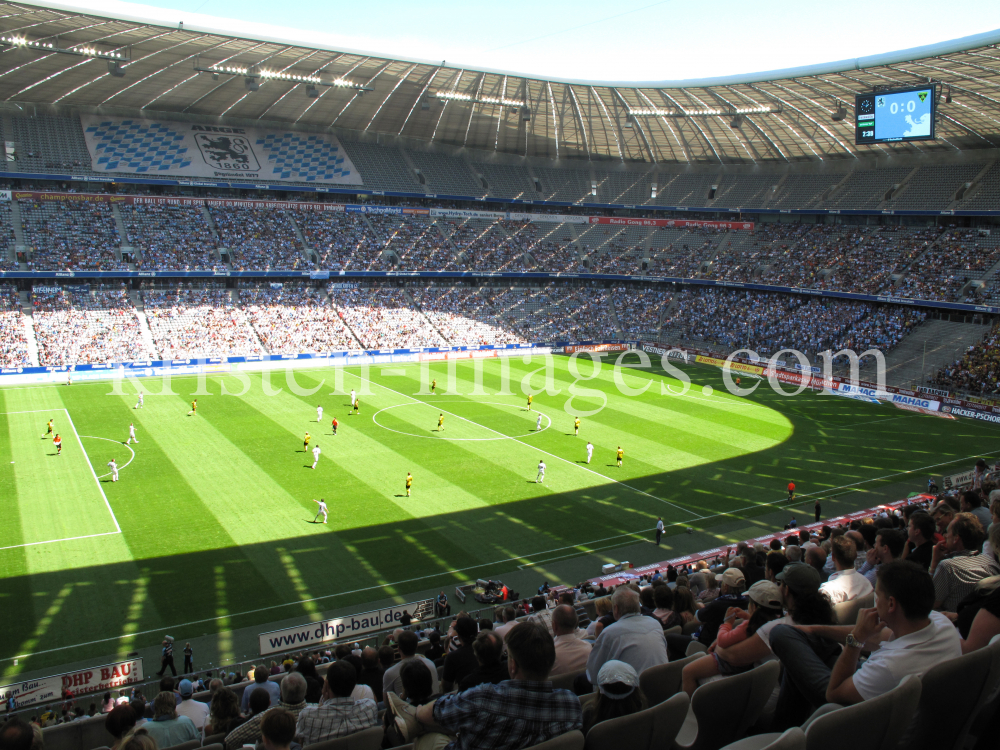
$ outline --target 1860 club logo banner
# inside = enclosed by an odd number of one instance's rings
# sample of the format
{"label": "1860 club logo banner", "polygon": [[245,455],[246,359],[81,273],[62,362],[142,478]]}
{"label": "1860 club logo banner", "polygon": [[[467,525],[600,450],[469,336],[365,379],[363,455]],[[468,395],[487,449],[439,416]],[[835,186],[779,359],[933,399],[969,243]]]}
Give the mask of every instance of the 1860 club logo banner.
{"label": "1860 club logo banner", "polygon": [[359,185],[362,179],[336,137],[332,135],[248,127],[230,127],[161,120],[81,115],[81,123],[95,171],[181,178],[248,179]]}

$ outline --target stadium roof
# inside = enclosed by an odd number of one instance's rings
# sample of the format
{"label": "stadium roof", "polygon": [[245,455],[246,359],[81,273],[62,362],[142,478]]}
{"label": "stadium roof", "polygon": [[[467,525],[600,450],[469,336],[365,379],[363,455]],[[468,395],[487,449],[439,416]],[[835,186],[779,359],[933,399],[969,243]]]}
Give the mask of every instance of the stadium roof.
{"label": "stadium roof", "polygon": [[[112,18],[51,3],[0,2],[0,36],[15,43],[0,43],[0,100],[16,103],[40,103],[129,112],[174,113],[291,123],[310,130],[338,129],[383,134],[474,149],[538,157],[669,163],[753,164],[835,160],[898,154],[949,153],[1000,146],[1000,31],[899,52],[780,71],[701,80],[650,82],[611,82],[558,80],[416,60],[392,59],[355,50],[325,48],[276,38],[243,38],[219,29],[181,26],[124,15]],[[877,86],[902,87],[923,85],[931,81],[941,84],[935,141],[854,146],[853,96]]]}

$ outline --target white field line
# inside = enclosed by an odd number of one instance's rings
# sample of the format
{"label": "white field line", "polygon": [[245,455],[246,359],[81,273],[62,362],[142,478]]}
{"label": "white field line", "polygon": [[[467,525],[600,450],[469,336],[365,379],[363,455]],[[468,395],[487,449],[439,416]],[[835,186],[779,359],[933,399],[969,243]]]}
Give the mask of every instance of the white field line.
{"label": "white field line", "polygon": [[68,410],[62,409],[66,414],[69,422],[82,452],[84,456],[87,460],[88,466],[108,510],[114,522],[117,532],[121,534],[121,528],[107,498],[102,486],[95,472],[91,461],[83,445],[79,434],[76,429]]}
{"label": "white field line", "polygon": [[[234,613],[182,623],[171,624],[144,631],[135,632],[124,636],[124,640],[129,640],[138,636],[159,633],[172,629],[178,630],[188,627],[282,608],[307,603],[315,602],[353,594],[386,589],[409,583],[460,573],[485,567],[492,567],[516,560],[523,560],[569,549],[576,549],[620,538],[637,536],[653,529],[641,529],[634,532],[627,532],[587,542],[583,542],[543,551],[473,565],[462,568],[448,570],[408,579],[391,582],[305,599]],[[0,661],[6,661],[93,645],[122,639],[122,636],[116,636],[25,654],[4,657],[0,657]],[[782,501],[775,503],[762,503],[704,517],[709,518],[724,516],[762,507],[780,505]],[[966,460],[970,457],[966,457],[934,465],[939,466]],[[665,524],[667,528],[686,525],[682,522]],[[868,481],[877,481],[887,477],[879,477]],[[911,472],[902,472],[888,477],[906,474]],[[581,555],[594,550],[580,551]],[[829,492],[841,488],[830,488]]]}
{"label": "white field line", "polygon": [[606,481],[616,483],[633,491],[691,515],[697,520],[705,518],[688,509],[652,495],[629,485],[596,472],[576,462],[551,453],[526,443],[519,439],[507,436],[500,432],[437,406],[438,402],[431,403],[425,402],[354,373],[348,373],[360,379],[389,391],[417,403],[437,409],[453,416],[458,419],[469,423],[507,439],[566,463],[600,477]]}

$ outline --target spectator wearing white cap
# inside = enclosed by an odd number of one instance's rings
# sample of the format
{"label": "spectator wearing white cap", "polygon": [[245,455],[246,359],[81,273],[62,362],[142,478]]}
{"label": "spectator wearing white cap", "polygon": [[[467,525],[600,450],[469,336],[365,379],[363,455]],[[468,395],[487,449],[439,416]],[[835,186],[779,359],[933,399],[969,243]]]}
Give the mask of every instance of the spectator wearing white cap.
{"label": "spectator wearing white cap", "polygon": [[597,698],[588,704],[583,713],[583,731],[585,735],[595,724],[612,719],[636,713],[647,708],[647,701],[639,685],[638,673],[630,664],[617,660],[610,660],[601,667],[597,679]]}
{"label": "spectator wearing white cap", "polygon": [[181,700],[176,709],[177,715],[186,716],[194,723],[196,729],[201,730],[208,719],[209,713],[209,705],[203,702],[193,700],[194,685],[189,679],[184,679],[179,682],[178,690]]}
{"label": "spectator wearing white cap", "polygon": [[[717,646],[728,648],[744,641],[755,633],[764,624],[781,618],[783,613],[783,598],[777,584],[766,581],[759,581],[750,587],[746,597],[749,602],[747,611],[731,606],[727,611],[723,622],[718,629]],[[749,670],[753,665],[733,666],[713,652],[685,666],[682,675],[682,683],[684,691],[692,695],[701,682],[717,675],[728,676]]]}
{"label": "spectator wearing white cap", "polygon": [[832,604],[836,604],[854,600],[868,595],[874,589],[867,578],[859,573],[855,567],[855,562],[857,555],[857,549],[854,541],[847,536],[838,536],[831,541],[831,555],[834,561],[835,571],[820,587],[820,591],[828,596]]}

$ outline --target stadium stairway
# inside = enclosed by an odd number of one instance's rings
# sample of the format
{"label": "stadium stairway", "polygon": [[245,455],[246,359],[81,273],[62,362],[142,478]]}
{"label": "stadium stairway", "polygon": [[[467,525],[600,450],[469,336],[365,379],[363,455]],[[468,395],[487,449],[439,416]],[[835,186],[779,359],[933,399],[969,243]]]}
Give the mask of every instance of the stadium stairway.
{"label": "stadium stairway", "polygon": [[39,358],[39,350],[33,326],[33,309],[30,298],[30,293],[26,291],[21,291],[18,294],[22,310],[22,320],[26,341],[27,354],[28,354],[30,365],[36,367],[40,365]]}
{"label": "stadium stairway", "polygon": [[138,290],[129,290],[129,296],[135,310],[138,322],[141,339],[147,350],[154,353],[154,358],[160,356],[157,349],[148,324],[148,320],[145,314],[142,296]]}
{"label": "stadium stairway", "polygon": [[314,254],[312,248],[310,248],[302,231],[298,224],[295,220],[293,216],[288,216],[297,239],[304,258],[309,265],[313,265],[313,258]]}
{"label": "stadium stairway", "polygon": [[961,357],[969,347],[981,340],[988,331],[990,326],[935,320],[928,320],[911,332],[886,358],[886,384],[900,386],[913,386],[926,385],[927,379],[944,366],[950,364]]}

